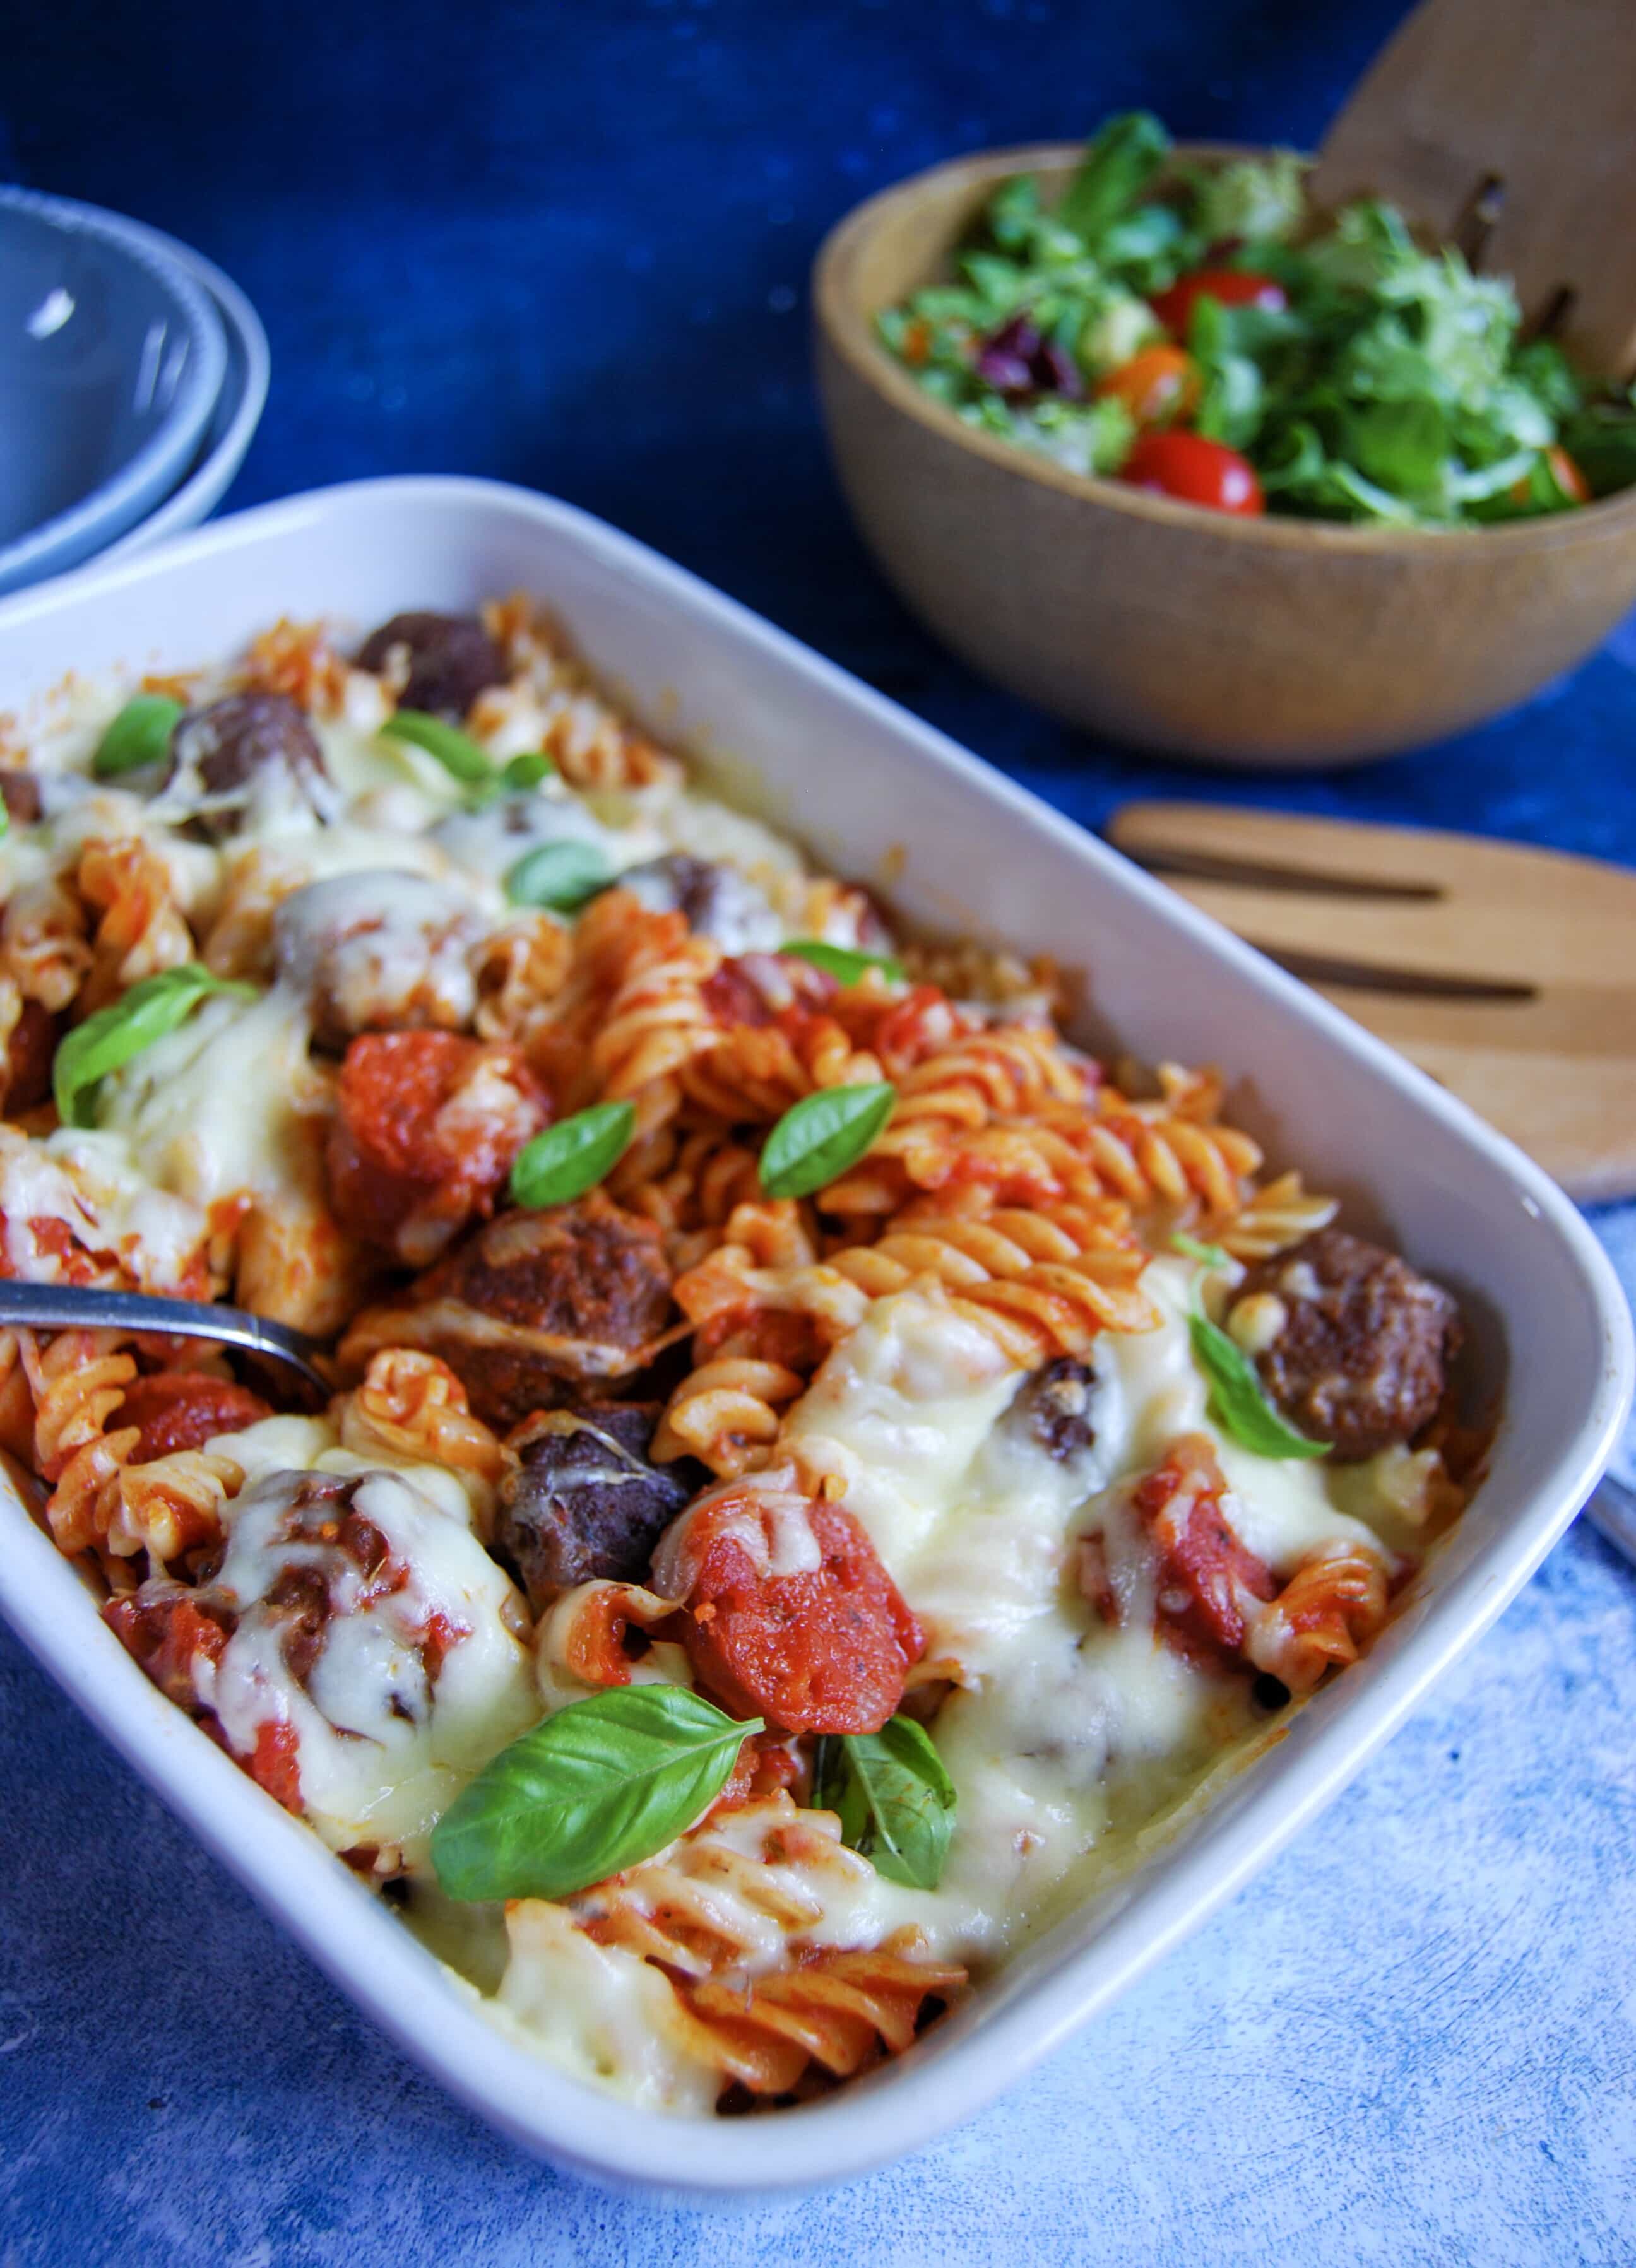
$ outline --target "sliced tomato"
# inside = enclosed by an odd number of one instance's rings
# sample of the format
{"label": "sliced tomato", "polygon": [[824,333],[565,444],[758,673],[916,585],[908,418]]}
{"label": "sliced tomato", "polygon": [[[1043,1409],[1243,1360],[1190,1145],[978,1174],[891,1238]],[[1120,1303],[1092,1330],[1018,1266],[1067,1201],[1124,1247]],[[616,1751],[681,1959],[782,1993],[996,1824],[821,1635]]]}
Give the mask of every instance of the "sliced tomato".
{"label": "sliced tomato", "polygon": [[214,1435],[238,1432],[273,1414],[269,1404],[245,1387],[202,1373],[166,1372],[137,1378],[129,1386],[113,1423],[121,1426],[137,1425],[142,1432],[131,1462],[141,1462],[178,1452],[198,1450]]}
{"label": "sliced tomato", "polygon": [[1254,469],[1243,456],[1222,444],[1190,431],[1163,431],[1139,435],[1121,470],[1120,478],[1135,486],[1214,510],[1242,517],[1264,513],[1264,498]]}
{"label": "sliced tomato", "polygon": [[683,1618],[684,1643],[700,1681],[736,1714],[763,1716],[773,1727],[793,1733],[844,1734],[878,1731],[893,1714],[902,1697],[907,1669],[925,1650],[922,1631],[858,1522],[837,1506],[813,1504],[809,1521],[822,1556],[817,1570],[782,1576],[761,1574],[742,1542],[727,1530],[713,1537],[704,1550]]}
{"label": "sliced tomato", "polygon": [[1194,309],[1201,297],[1211,297],[1225,306],[1252,306],[1269,313],[1280,312],[1288,306],[1286,291],[1274,278],[1253,271],[1216,268],[1202,269],[1183,277],[1149,301],[1154,313],[1174,338],[1183,342],[1189,335]]}
{"label": "sliced tomato", "polygon": [[1121,401],[1139,426],[1165,425],[1190,416],[1197,406],[1203,387],[1199,372],[1190,357],[1176,345],[1157,345],[1145,348],[1099,379],[1095,388],[1097,397]]}
{"label": "sliced tomato", "polygon": [[1132,1504],[1149,1530],[1159,1556],[1156,1623],[1159,1633],[1183,1655],[1203,1663],[1237,1655],[1245,1638],[1247,1609],[1271,1600],[1279,1587],[1270,1568],[1243,1543],[1227,1521],[1223,1506],[1227,1485],[1207,1436],[1191,1435],[1178,1440],[1163,1462],[1137,1485]]}

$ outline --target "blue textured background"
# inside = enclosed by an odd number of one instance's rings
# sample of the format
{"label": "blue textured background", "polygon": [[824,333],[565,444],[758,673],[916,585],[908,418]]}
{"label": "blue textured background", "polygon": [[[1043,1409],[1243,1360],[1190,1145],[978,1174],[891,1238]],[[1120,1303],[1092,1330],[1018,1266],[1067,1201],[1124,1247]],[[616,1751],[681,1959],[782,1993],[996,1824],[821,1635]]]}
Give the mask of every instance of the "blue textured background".
{"label": "blue textured background", "polygon": [[[453,2108],[372,2034],[170,1821],[2,1634],[0,1646],[0,2268],[157,2263],[183,2268],[400,2268],[402,2263],[979,2262],[1606,2263],[1636,2259],[1636,1574],[1577,1529],[1495,1631],[1313,1834],[1076,2046],[955,2139],[833,2198],[727,2218],[612,2200],[527,2161]],[[738,0],[568,9],[411,0],[390,11],[291,0],[111,8],[13,5],[0,37],[0,175],[122,208],[190,239],[241,281],[266,318],[275,357],[271,406],[232,501],[240,504],[343,477],[407,468],[478,471],[556,490],[656,544],[913,706],[1083,821],[1153,787],[1470,827],[1636,861],[1636,637],[1507,720],[1426,755],[1269,788],[1169,770],[1074,736],[975,681],[908,623],[858,549],[826,467],[807,375],[806,271],[826,225],[871,189],[961,148],[1080,132],[1110,107],[1150,102],[1182,133],[1310,143],[1400,11],[1396,0],[1149,0],[785,7]],[[1636,1283],[1636,1224],[1610,1215],[1600,1226]]]}

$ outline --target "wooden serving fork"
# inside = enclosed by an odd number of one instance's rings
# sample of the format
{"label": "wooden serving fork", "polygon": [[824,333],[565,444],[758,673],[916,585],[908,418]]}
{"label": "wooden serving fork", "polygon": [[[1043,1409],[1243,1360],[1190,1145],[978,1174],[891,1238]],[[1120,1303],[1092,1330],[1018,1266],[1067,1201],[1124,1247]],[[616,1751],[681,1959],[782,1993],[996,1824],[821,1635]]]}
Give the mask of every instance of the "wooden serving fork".
{"label": "wooden serving fork", "polygon": [[1307,818],[1182,801],[1129,804],[1108,825],[1109,840],[1413,1060],[1520,1145],[1577,1199],[1636,1196],[1636,873],[1595,860],[1441,831]]}

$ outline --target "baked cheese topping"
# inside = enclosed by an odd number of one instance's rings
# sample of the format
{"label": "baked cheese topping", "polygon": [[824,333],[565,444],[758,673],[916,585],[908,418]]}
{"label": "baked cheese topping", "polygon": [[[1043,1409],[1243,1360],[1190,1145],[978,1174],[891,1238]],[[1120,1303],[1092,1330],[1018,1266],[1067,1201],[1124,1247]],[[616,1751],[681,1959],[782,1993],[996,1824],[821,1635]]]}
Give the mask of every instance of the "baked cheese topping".
{"label": "baked cheese topping", "polygon": [[[803,2098],[879,2061],[1067,1911],[1117,1881],[1310,1691],[1366,1650],[1478,1471],[1443,1376],[1459,1336],[1453,1300],[1400,1261],[1332,1227],[1334,1211],[1221,1118],[1220,1078],[1167,1064],[1129,1090],[1058,1030],[1056,971],[964,943],[902,942],[866,892],[816,872],[777,831],[708,794],[599,695],[536,608],[512,600],[475,618],[399,616],[348,662],[334,632],[276,626],[242,665],[148,692],[111,770],[118,696],[76,681],[3,744],[22,764],[0,850],[0,1273],[237,1300],[331,1344],[338,1392],[323,1413],[279,1410],[207,1344],[0,1333],[0,1405],[33,1445],[54,1536],[107,1584],[107,1618],[143,1668],[284,1806],[382,1891],[499,2028],[592,2083],[679,2114]],[[104,1049],[65,1090],[63,1048],[88,1026]]]}

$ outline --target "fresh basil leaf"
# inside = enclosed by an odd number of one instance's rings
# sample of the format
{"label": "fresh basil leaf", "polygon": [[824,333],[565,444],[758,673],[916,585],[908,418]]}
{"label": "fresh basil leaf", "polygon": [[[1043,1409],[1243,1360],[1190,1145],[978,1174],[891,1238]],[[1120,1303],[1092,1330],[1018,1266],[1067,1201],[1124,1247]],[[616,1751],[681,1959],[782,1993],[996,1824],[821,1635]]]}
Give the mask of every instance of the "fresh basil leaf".
{"label": "fresh basil leaf", "polygon": [[456,1799],[434,1828],[430,1849],[441,1889],[455,1899],[564,1898],[652,1856],[696,1820],[727,1783],[744,1738],[763,1728],[763,1719],[736,1720],[684,1687],[650,1683],[612,1688],[565,1707],[507,1745]]}
{"label": "fresh basil leaf", "polygon": [[541,844],[515,863],[505,874],[505,887],[508,901],[515,905],[572,911],[607,887],[615,877],[605,856],[593,844],[572,838]]}
{"label": "fresh basil leaf", "polygon": [[520,754],[511,758],[505,765],[500,777],[503,787],[509,792],[524,791],[536,786],[554,773],[556,768],[552,759],[542,752]]}
{"label": "fresh basil leaf", "polygon": [[871,970],[877,970],[890,982],[903,981],[906,975],[902,963],[891,956],[872,954],[837,946],[818,939],[803,939],[785,943],[778,948],[783,954],[800,958],[848,985],[859,982]]}
{"label": "fresh basil leaf", "polygon": [[92,757],[92,772],[98,778],[111,778],[158,762],[168,754],[173,730],[184,713],[183,703],[158,695],[139,695],[129,700],[107,725]]}
{"label": "fresh basil leaf", "polygon": [[1221,1268],[1229,1264],[1230,1256],[1220,1244],[1198,1240],[1187,1232],[1177,1230],[1171,1234],[1170,1242],[1175,1249],[1202,1265],[1211,1268]]}
{"label": "fresh basil leaf", "polygon": [[401,709],[380,729],[384,736],[415,745],[433,757],[452,777],[470,786],[491,784],[495,770],[486,753],[465,733],[438,718],[417,711]]}
{"label": "fresh basil leaf", "polygon": [[1287,1424],[1268,1400],[1255,1366],[1229,1335],[1197,1312],[1188,1318],[1195,1357],[1212,1384],[1208,1412],[1230,1439],[1258,1454],[1273,1459],[1316,1459],[1327,1456],[1330,1445],[1309,1439]]}
{"label": "fresh basil leaf", "polygon": [[254,986],[218,977],[197,962],[190,962],[163,971],[132,986],[116,1003],[91,1015],[67,1035],[56,1050],[53,1072],[54,1094],[63,1124],[90,1128],[94,1123],[97,1093],[100,1080],[179,1027],[204,998],[218,994],[247,999],[256,998]]}
{"label": "fresh basil leaf", "polygon": [[629,1101],[594,1105],[542,1130],[525,1144],[513,1162],[510,1181],[511,1201],[521,1207],[538,1209],[568,1203],[602,1180],[622,1156],[634,1131],[635,1108]]}
{"label": "fresh basil leaf", "polygon": [[760,1157],[759,1177],[763,1192],[775,1198],[807,1197],[836,1179],[863,1155],[887,1123],[896,1099],[896,1088],[888,1081],[821,1089],[803,1098],[785,1113],[771,1130]]}
{"label": "fresh basil leaf", "polygon": [[820,1742],[814,1767],[814,1803],[835,1811],[842,1822],[843,1841],[869,1859],[880,1874],[913,1888],[933,1889],[940,1879],[955,1823],[958,1800],[955,1787],[924,1727],[912,1719],[898,1714],[877,1734],[831,1736]]}
{"label": "fresh basil leaf", "polygon": [[1134,112],[1110,118],[1091,142],[1058,209],[1058,219],[1094,250],[1104,230],[1125,210],[1170,153],[1170,137],[1160,121],[1150,113]]}

